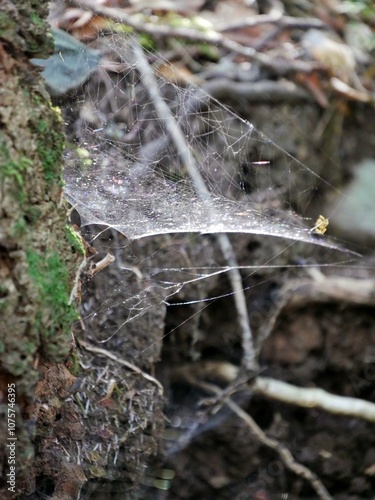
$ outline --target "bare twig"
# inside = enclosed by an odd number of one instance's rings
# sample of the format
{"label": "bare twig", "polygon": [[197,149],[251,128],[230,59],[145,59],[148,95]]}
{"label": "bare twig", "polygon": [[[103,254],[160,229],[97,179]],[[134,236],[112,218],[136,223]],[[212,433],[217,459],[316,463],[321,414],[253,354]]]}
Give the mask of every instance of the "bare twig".
{"label": "bare twig", "polygon": [[112,254],[108,253],[107,254],[103,259],[96,263],[91,272],[92,276],[93,275],[101,271],[107,267],[109,265],[115,261],[115,257]]}
{"label": "bare twig", "polygon": [[76,273],[74,280],[73,286],[71,291],[68,303],[70,306],[77,297],[79,299],[80,282],[82,273],[83,273],[87,265],[87,261],[86,257],[84,257],[78,267]]}
{"label": "bare twig", "polygon": [[111,352],[107,350],[96,347],[87,342],[80,339],[79,343],[82,347],[88,351],[105,356],[110,359],[140,375],[147,380],[155,384],[159,389],[162,395],[164,391],[162,384],[156,379],[150,375],[146,373],[136,366],[129,362],[117,356]]}
{"label": "bare twig", "polygon": [[287,468],[298,476],[302,477],[308,481],[316,492],[320,499],[325,500],[330,500],[333,498],[315,473],[302,464],[297,462],[288,448],[278,441],[267,436],[263,431],[256,423],[249,414],[240,407],[231,399],[227,399],[225,403],[234,413],[246,423],[252,433],[260,443],[276,451]]}
{"label": "bare twig", "polygon": [[330,28],[327,24],[316,18],[299,18],[288,16],[264,14],[266,15],[259,15],[250,17],[230,23],[218,28],[218,32],[222,33],[250,27],[254,27],[266,24],[271,24],[283,29],[304,29],[302,30],[311,29],[325,29],[329,30]]}
{"label": "bare twig", "polygon": [[251,86],[248,82],[237,82],[227,78],[219,77],[205,82],[201,87],[217,100],[245,99],[250,102],[272,101],[272,105],[278,102],[287,103],[291,103],[309,101],[313,99],[311,94],[292,82],[284,80],[278,81],[263,80],[258,82],[251,82]]}
{"label": "bare twig", "polygon": [[[258,376],[251,383],[250,388],[253,393],[272,399],[286,403],[308,408],[317,408],[335,414],[358,418],[371,422],[375,422],[375,404],[371,402],[357,398],[338,396],[318,388],[310,388],[298,387],[288,383],[270,378]],[[177,369],[173,372],[176,377],[182,378],[191,383],[195,383],[196,380],[215,379],[228,384],[235,382],[239,373],[239,368],[228,362],[221,362],[209,361],[207,362],[197,363],[181,367]]]}
{"label": "bare twig", "polygon": [[[287,447],[278,441],[267,436],[263,430],[257,425],[253,418],[231,399],[227,398],[221,402],[229,407],[239,418],[245,422],[253,436],[263,445],[277,452],[285,465],[292,472],[308,481],[317,494],[320,499],[325,500],[331,500],[333,498],[315,473],[295,460],[292,454]],[[205,382],[201,383],[197,381],[195,385],[199,386],[206,391],[216,395],[216,396],[220,396],[222,391],[219,387]]]}
{"label": "bare twig", "polygon": [[[205,182],[197,167],[193,156],[182,132],[177,122],[173,116],[168,106],[161,97],[158,85],[152,70],[139,44],[136,41],[133,45],[134,53],[136,57],[135,64],[140,74],[140,77],[151,98],[154,107],[159,117],[163,123],[176,148],[182,164],[188,172],[197,195],[204,204],[213,217],[215,210],[212,204],[212,197],[206,186]],[[233,248],[227,235],[219,233],[217,236],[220,247],[224,257],[229,267],[229,277],[234,294],[234,299],[237,311],[238,319],[242,332],[242,339],[244,367],[248,370],[256,370],[258,368],[254,349],[252,333],[250,327],[246,304],[241,277]]]}
{"label": "bare twig", "polygon": [[375,422],[375,404],[361,399],[349,397],[338,396],[319,388],[310,388],[298,387],[288,383],[265,377],[257,377],[252,389],[255,393],[269,398],[303,407],[312,408],[318,408],[328,412],[363,419],[371,422]]}
{"label": "bare twig", "polygon": [[295,72],[310,73],[315,70],[324,70],[324,65],[314,61],[310,62],[277,58],[273,58],[265,54],[258,52],[253,47],[246,47],[232,40],[213,30],[204,32],[189,28],[179,28],[158,24],[154,24],[140,21],[133,16],[126,13],[120,9],[94,5],[90,2],[86,0],[77,0],[75,3],[81,7],[95,13],[125,24],[131,27],[138,32],[147,33],[156,37],[166,38],[175,37],[202,43],[220,46],[231,52],[237,53],[266,67],[281,75]]}

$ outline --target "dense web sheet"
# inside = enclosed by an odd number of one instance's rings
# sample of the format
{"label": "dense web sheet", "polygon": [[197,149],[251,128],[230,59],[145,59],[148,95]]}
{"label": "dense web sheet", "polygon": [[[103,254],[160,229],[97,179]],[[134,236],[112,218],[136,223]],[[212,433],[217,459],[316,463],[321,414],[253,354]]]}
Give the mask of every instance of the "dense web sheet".
{"label": "dense web sheet", "polygon": [[[134,39],[130,44],[123,39],[119,45],[113,39],[109,47],[115,51],[124,72],[111,78],[102,68],[102,84],[86,105],[85,112],[92,124],[87,129],[87,140],[83,142],[88,158],[83,162],[71,152],[68,156],[65,172],[65,190],[67,198],[79,212],[84,222],[106,224],[118,230],[131,240],[153,235],[169,233],[249,233],[276,236],[337,248],[336,243],[314,235],[313,224],[307,228],[290,208],[308,204],[320,176],[295,159],[248,123],[211,98],[201,89],[191,86],[181,88],[159,77],[160,97],[167,103],[173,114],[175,124],[184,134],[188,151],[206,184],[209,194],[203,199],[193,182],[187,165],[176,148],[166,126],[166,120],[155,111],[155,103],[139,75],[137,58],[133,51]],[[300,177],[311,177],[311,188],[301,191]],[[114,111],[109,122],[101,109],[109,103]],[[277,198],[278,193],[287,194],[289,206]]]}
{"label": "dense web sheet", "polygon": [[[116,254],[116,268],[109,277],[102,272],[95,276],[93,286],[100,290],[82,306],[82,318],[97,341],[105,342],[114,337],[125,339],[118,332],[126,332],[126,341],[141,335],[139,327],[132,326],[136,318],[145,317],[149,325],[157,323],[168,305],[186,304],[188,313],[182,323],[199,320],[200,311],[219,298],[239,295],[231,285],[216,290],[217,278],[241,269],[244,291],[253,288],[252,276],[258,272],[268,281],[266,269],[284,271],[298,267],[350,263],[354,253],[329,237],[317,234],[314,222],[319,213],[304,221],[303,217],[320,184],[324,185],[340,196],[339,191],[323,179],[319,163],[310,166],[293,156],[294,147],[288,136],[290,124],[279,118],[278,132],[288,144],[286,149],[266,136],[253,125],[212,98],[202,89],[181,78],[177,70],[168,64],[170,79],[162,78],[163,60],[148,53],[144,53],[157,79],[157,95],[152,90],[142,68],[144,60],[134,37],[114,35],[99,39],[99,49],[106,54],[98,71],[87,84],[79,108],[79,116],[72,119],[75,129],[73,143],[67,150],[64,176],[66,197],[80,215],[82,225],[89,228],[86,237],[102,251]],[[277,237],[278,243],[266,246],[254,260],[231,261],[215,254],[213,241],[203,235],[231,233]],[[306,252],[312,257],[306,261],[295,246],[299,241],[316,250]],[[191,165],[204,182],[204,190],[198,188]],[[177,144],[171,127],[178,130],[183,138],[183,146]],[[160,111],[160,101],[167,105],[169,116]],[[185,243],[180,245],[178,233],[184,233]],[[162,331],[155,334],[159,340],[164,335]],[[296,248],[291,258],[290,248]],[[308,117],[304,109],[301,116]]]}

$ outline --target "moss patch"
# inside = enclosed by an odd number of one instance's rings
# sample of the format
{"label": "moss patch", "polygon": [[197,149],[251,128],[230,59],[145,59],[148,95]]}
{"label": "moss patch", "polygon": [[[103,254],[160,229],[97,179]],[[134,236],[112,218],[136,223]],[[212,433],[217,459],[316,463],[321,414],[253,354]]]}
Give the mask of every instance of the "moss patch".
{"label": "moss patch", "polygon": [[46,181],[49,185],[57,180],[62,185],[61,176],[61,159],[64,149],[64,138],[61,132],[61,118],[55,108],[50,111],[54,114],[48,116],[48,120],[43,118],[37,119],[34,124],[35,131],[37,135],[36,145],[38,154],[43,168]]}
{"label": "moss patch", "polygon": [[68,241],[72,247],[73,251],[83,256],[85,255],[85,250],[82,238],[79,233],[74,230],[71,226],[67,225],[66,224],[67,235]]}
{"label": "moss patch", "polygon": [[0,177],[3,181],[7,177],[14,181],[14,183],[17,187],[13,194],[17,193],[16,196],[18,196],[20,202],[24,202],[25,198],[24,185],[24,180],[26,175],[31,171],[33,164],[31,160],[27,157],[23,156],[16,160],[11,159],[9,152],[5,144],[3,142],[0,146],[0,162],[1,164]]}
{"label": "moss patch", "polygon": [[63,359],[67,354],[62,347],[65,343],[59,344],[58,340],[62,333],[66,338],[66,334],[70,329],[71,325],[77,318],[77,313],[74,307],[68,304],[70,292],[69,281],[69,275],[65,263],[62,261],[57,252],[52,252],[45,254],[40,254],[34,251],[28,251],[27,256],[28,272],[38,291],[38,296],[41,308],[35,322],[43,326],[42,330],[44,339],[44,344],[48,340],[48,345],[43,345],[43,351],[48,352],[48,355],[57,356]]}

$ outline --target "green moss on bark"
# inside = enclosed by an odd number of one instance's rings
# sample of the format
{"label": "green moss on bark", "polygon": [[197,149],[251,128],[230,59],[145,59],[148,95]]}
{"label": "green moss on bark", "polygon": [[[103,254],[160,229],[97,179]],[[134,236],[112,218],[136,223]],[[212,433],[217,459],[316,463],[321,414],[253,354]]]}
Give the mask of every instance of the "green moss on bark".
{"label": "green moss on bark", "polygon": [[57,337],[60,332],[69,332],[73,321],[77,319],[77,314],[75,308],[69,304],[70,289],[69,282],[69,276],[66,264],[62,260],[57,252],[49,252],[46,254],[38,253],[35,251],[28,251],[27,255],[28,273],[36,286],[38,291],[38,298],[40,301],[40,310],[43,315],[39,319],[43,326],[43,330],[42,334],[43,342],[48,344],[42,346],[43,353],[48,353],[53,356],[64,357],[69,353],[66,352],[59,352],[59,345],[55,346]]}
{"label": "green moss on bark", "polygon": [[5,143],[1,140],[0,145],[0,162],[1,166],[0,173],[0,181],[4,181],[5,178],[10,178],[13,182],[15,190],[14,188],[13,194],[19,199],[19,202],[24,203],[25,199],[24,184],[25,178],[28,172],[32,171],[32,161],[24,155],[16,159],[12,159],[8,149]]}

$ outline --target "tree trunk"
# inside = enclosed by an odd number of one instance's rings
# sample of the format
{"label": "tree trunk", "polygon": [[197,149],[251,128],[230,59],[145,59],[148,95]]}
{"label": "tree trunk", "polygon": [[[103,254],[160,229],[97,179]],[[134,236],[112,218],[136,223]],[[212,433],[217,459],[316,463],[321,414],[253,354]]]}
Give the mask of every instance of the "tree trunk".
{"label": "tree trunk", "polygon": [[[0,197],[1,206],[0,227],[0,388],[2,396],[0,434],[6,438],[0,449],[1,471],[0,498],[14,498],[24,491],[27,495],[35,491],[35,477],[42,474],[52,480],[65,468],[61,463],[55,462],[56,471],[45,471],[46,441],[40,429],[56,416],[61,400],[74,380],[66,368],[72,344],[71,325],[76,316],[75,308],[68,303],[76,272],[78,260],[82,260],[78,244],[66,224],[66,208],[63,203],[61,173],[64,142],[60,112],[53,109],[39,70],[30,63],[29,59],[34,57],[47,58],[53,49],[53,41],[45,21],[48,1],[3,0],[1,4],[0,33]],[[76,469],[77,489],[84,480],[83,473]]]}

